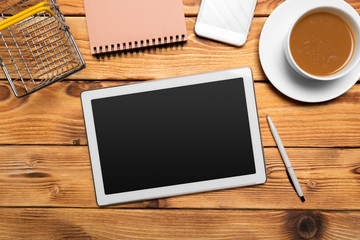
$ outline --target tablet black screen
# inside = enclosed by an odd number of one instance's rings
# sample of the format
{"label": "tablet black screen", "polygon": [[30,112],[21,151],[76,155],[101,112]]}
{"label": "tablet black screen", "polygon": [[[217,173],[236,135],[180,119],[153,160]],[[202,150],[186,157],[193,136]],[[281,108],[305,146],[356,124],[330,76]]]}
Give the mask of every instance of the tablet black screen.
{"label": "tablet black screen", "polygon": [[105,194],[110,194],[151,188],[251,174],[255,174],[255,168],[243,82],[242,78],[234,79],[194,85],[146,92],[92,100],[92,106],[104,185]]}

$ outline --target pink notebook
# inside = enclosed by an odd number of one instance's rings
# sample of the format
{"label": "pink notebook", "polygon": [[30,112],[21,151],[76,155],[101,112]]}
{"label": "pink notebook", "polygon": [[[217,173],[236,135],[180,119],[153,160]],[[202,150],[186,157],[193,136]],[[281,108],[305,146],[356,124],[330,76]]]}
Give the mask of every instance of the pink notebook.
{"label": "pink notebook", "polygon": [[124,50],[164,44],[185,41],[187,40],[187,35],[184,15],[183,0],[84,0],[87,25],[90,41],[91,53],[93,54]]}

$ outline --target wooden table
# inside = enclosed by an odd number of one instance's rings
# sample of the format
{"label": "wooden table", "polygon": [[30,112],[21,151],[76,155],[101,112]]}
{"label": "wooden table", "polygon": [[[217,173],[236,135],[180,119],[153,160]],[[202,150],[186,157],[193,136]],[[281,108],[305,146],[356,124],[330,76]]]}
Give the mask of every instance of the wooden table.
{"label": "wooden table", "polygon": [[[86,69],[64,80],[22,99],[15,98],[8,84],[1,74],[0,90],[0,239],[26,238],[31,239],[73,238],[116,239],[334,239],[360,239],[360,84],[356,84],[347,93],[332,101],[316,104],[305,104],[285,97],[270,84],[260,66],[258,51],[259,34],[268,16],[282,1],[278,0],[258,0],[254,19],[247,42],[243,47],[238,48],[196,37],[194,27],[200,0],[184,0],[189,41],[182,46],[121,54],[97,59],[90,54],[89,44],[82,0],[59,0],[60,5],[87,65]],[[81,90],[127,84],[137,82],[239,67],[249,66],[253,69],[261,129],[265,153],[268,181],[263,185],[225,190],[125,204],[100,209],[96,204],[80,99]],[[306,197],[305,204],[299,200],[286,175],[285,169],[265,119],[266,112],[271,116],[277,127]],[[356,0],[347,1],[360,13],[360,2]]]}

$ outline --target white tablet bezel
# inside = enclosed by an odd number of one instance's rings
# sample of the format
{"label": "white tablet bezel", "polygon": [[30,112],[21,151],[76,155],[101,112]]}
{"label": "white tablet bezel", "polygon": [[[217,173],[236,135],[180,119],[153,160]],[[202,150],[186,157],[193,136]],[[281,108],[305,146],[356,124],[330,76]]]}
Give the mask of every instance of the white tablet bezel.
{"label": "white tablet bezel", "polygon": [[[250,68],[240,68],[228,70],[174,78],[127,85],[94,90],[85,91],[81,93],[81,98],[90,156],[97,202],[99,206],[135,201],[151,199],[200,192],[258,184],[264,183],[266,180],[265,165],[259,125],[252,73]],[[91,101],[95,99],[106,98],[116,96],[157,90],[213,82],[233,79],[236,78],[243,78],[249,121],[253,149],[256,173],[247,175],[197,182],[133,191],[106,195],[104,188],[100,162],[93,115]]]}

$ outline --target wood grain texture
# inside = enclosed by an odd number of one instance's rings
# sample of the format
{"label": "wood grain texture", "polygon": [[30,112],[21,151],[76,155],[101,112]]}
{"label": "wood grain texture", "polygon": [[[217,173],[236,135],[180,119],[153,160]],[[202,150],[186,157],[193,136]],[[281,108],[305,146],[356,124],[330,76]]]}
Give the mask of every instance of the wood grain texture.
{"label": "wood grain texture", "polygon": [[69,238],[84,239],[207,239],[277,239],[355,239],[359,237],[360,231],[357,224],[360,220],[360,212],[293,211],[221,210],[202,211],[198,210],[137,210],[113,209],[109,210],[95,209],[30,209],[26,208],[18,209],[0,209],[2,216],[0,220],[0,234],[2,239],[17,239],[21,238],[32,239],[65,239]]}
{"label": "wood grain texture", "polygon": [[[87,144],[80,98],[81,91],[91,89],[128,84],[133,82],[101,81],[103,82],[91,81],[86,82],[78,81],[65,81],[56,83],[24,99],[18,99],[13,95],[7,82],[3,81],[0,84],[0,135],[1,133],[0,144],[30,144],[83,145]],[[280,93],[268,83],[256,83],[255,88],[263,142],[264,146],[276,146],[265,118],[267,113],[271,116],[277,128],[285,146],[320,147],[360,147],[360,109],[357,104],[360,100],[360,84],[357,84],[344,95],[332,101],[320,104],[306,104],[291,100]]]}
{"label": "wood grain texture", "polygon": [[[343,210],[355,209],[360,210],[359,198],[360,194],[360,149],[330,149],[286,148],[306,198],[306,202],[302,203],[290,183],[280,156],[276,148],[265,148],[266,168],[268,179],[265,184],[251,187],[239,188],[160,199],[117,205],[112,208],[185,208],[216,209],[319,209],[328,210],[332,209]],[[96,207],[89,156],[87,146],[0,146],[0,206],[55,207]]]}
{"label": "wood grain texture", "polygon": [[[74,36],[75,40],[86,63],[87,68],[67,78],[67,79],[72,80],[146,80],[161,79],[221,70],[248,66],[252,68],[254,80],[259,81],[268,80],[261,67],[258,51],[259,39],[262,28],[267,18],[261,17],[254,18],[247,41],[241,48],[235,47],[196,36],[194,30],[195,18],[186,18],[186,23],[188,35],[188,41],[183,44],[169,46],[161,48],[157,47],[138,50],[134,50],[130,52],[121,52],[98,56],[91,55],[85,17],[68,17],[67,21]],[[5,75],[0,70],[0,79],[5,79]]]}
{"label": "wood grain texture", "polygon": [[[201,0],[183,0],[189,39],[187,43],[163,48],[154,48],[118,54],[104,55],[98,58],[91,55],[85,18],[83,0],[57,0],[64,14],[87,65],[86,69],[72,76],[65,81],[57,83],[23,99],[15,98],[6,80],[0,82],[0,239],[159,239],[360,239],[360,211],[360,84],[356,85],[341,97],[325,103],[307,104],[291,100],[280,93],[268,82],[259,62],[258,47],[260,34],[268,15],[285,0],[258,0],[253,21],[247,43],[239,48],[197,37],[194,32],[194,25]],[[96,204],[80,99],[80,93],[84,90],[135,83],[145,80],[160,79],[239,67],[249,66],[253,69],[260,123],[265,153],[268,181],[262,185],[224,190],[123,204],[99,209]],[[301,203],[287,177],[285,169],[265,119],[266,113],[271,116],[280,134],[306,197],[306,203]],[[360,0],[345,0],[351,4],[360,14]],[[0,79],[4,78],[1,70]]]}
{"label": "wood grain texture", "polygon": [[[255,80],[262,80],[266,79],[260,65],[260,61],[258,55],[258,41],[262,26],[267,18],[255,18],[247,42],[243,47],[239,48],[197,37],[194,32],[195,18],[186,18],[186,23],[188,34],[188,40],[185,44],[177,45],[172,45],[161,48],[157,47],[144,49],[131,52],[114,53],[98,57],[91,55],[85,17],[67,17],[67,22],[83,57],[86,63],[87,68],[71,76],[67,79],[84,80],[142,80],[159,79],[227,69],[232,68],[248,66],[252,68]],[[5,80],[5,75],[0,70],[0,78]]]}
{"label": "wood grain texture", "polygon": [[258,42],[261,30],[266,18],[255,18],[247,42],[243,47],[239,48],[202,38],[197,37],[194,32],[195,18],[186,18],[186,23],[188,35],[188,40],[185,44],[179,45],[172,45],[162,48],[151,48],[125,53],[115,53],[98,57],[91,55],[85,18],[83,17],[68,17],[67,21],[87,65],[86,69],[70,77],[69,79],[104,80],[142,80],[159,79],[227,69],[248,66],[252,68],[255,80],[262,80],[266,79],[260,65],[260,61],[258,55]]}
{"label": "wood grain texture", "polygon": [[[60,4],[60,9],[64,15],[79,15],[84,16],[85,14],[83,0],[60,0],[56,1]],[[255,10],[255,16],[266,16],[270,15],[273,10],[281,4],[285,0],[258,0]],[[197,16],[201,0],[183,0],[184,7],[184,11],[186,16]],[[345,0],[354,7],[356,11],[360,13],[360,4],[358,0]]]}

